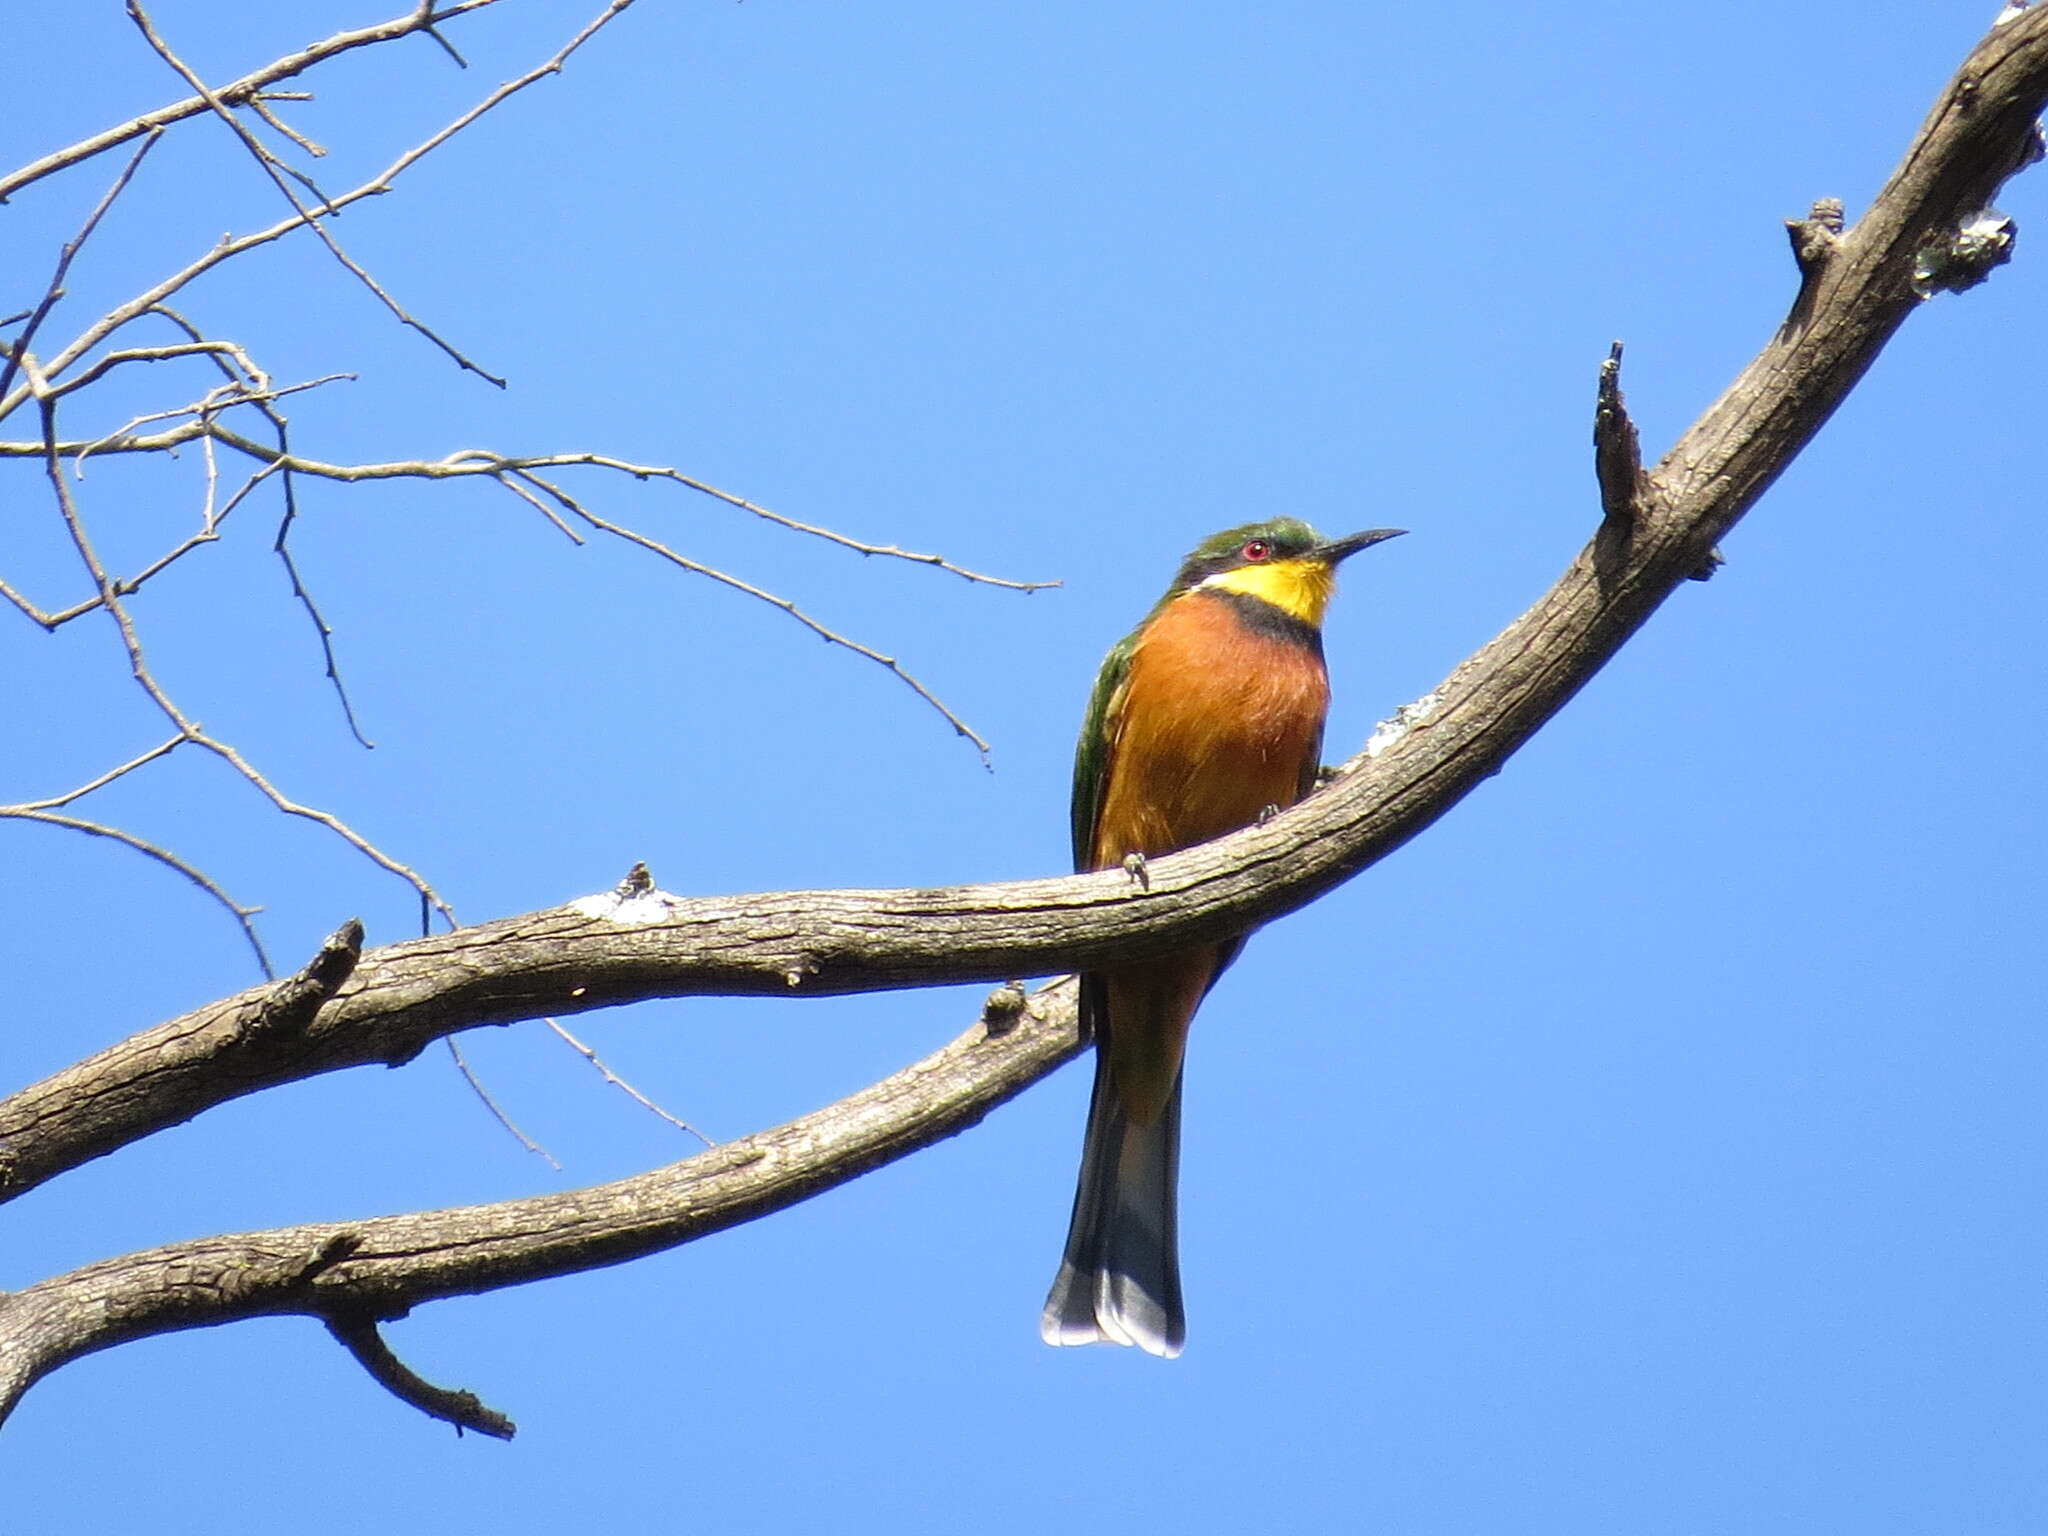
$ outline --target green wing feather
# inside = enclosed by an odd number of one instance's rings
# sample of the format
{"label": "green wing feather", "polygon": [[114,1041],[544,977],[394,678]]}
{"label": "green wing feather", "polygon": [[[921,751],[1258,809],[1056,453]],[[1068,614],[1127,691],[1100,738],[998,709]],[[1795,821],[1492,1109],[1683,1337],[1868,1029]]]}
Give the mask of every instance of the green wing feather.
{"label": "green wing feather", "polygon": [[1142,625],[1109,652],[1097,675],[1076,749],[1071,807],[1074,863],[1077,870],[1090,870],[1109,766],[1110,747],[1118,731],[1127,680]]}

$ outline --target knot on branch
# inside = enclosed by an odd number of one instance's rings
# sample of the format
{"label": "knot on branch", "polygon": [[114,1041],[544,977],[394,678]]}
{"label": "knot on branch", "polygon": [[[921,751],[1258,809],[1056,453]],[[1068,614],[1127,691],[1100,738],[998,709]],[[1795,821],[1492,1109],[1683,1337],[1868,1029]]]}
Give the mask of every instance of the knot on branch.
{"label": "knot on branch", "polygon": [[1823,198],[1815,201],[1805,219],[1786,219],[1785,225],[1801,276],[1810,281],[1826,264],[1833,254],[1845,227],[1844,204],[1840,198]]}
{"label": "knot on branch", "polygon": [[299,1270],[293,1277],[293,1285],[307,1285],[358,1251],[363,1245],[362,1234],[352,1231],[342,1231],[330,1235],[305,1257]]}
{"label": "knot on branch", "polygon": [[990,1037],[1000,1037],[1013,1029],[1025,1012],[1028,1004],[1028,996],[1021,981],[1011,980],[990,992],[985,1000],[980,1021]]}
{"label": "knot on branch", "polygon": [[1986,207],[1967,217],[1958,228],[1932,239],[1916,252],[1912,281],[1913,292],[1923,301],[1938,292],[1963,292],[1986,281],[1992,270],[2010,260],[2017,235],[2016,221],[1994,208]]}

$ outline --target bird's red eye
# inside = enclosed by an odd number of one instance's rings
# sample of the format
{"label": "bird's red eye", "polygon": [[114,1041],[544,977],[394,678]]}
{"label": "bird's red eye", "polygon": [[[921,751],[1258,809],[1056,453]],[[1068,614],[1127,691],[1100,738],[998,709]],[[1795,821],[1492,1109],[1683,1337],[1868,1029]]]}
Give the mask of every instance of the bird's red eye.
{"label": "bird's red eye", "polygon": [[1266,561],[1272,553],[1269,542],[1262,540],[1251,540],[1242,547],[1241,554],[1244,560],[1254,563]]}

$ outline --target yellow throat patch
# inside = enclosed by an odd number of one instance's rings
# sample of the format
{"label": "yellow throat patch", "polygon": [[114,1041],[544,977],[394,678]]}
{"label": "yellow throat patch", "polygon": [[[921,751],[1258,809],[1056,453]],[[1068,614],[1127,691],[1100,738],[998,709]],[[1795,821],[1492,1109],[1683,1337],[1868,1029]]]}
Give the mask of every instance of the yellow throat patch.
{"label": "yellow throat patch", "polygon": [[1334,568],[1320,561],[1298,558],[1240,567],[1208,577],[1196,590],[1217,588],[1257,598],[1318,629],[1336,585]]}

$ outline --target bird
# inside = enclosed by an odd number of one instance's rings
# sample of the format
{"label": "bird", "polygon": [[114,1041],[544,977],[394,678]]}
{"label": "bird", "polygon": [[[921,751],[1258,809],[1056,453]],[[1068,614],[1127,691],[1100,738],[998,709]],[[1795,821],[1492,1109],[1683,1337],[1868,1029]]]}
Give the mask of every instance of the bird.
{"label": "bird", "polygon": [[[1076,750],[1072,800],[1073,853],[1078,871],[1126,868],[1142,879],[1145,861],[1225,835],[1295,803],[1316,785],[1329,693],[1320,632],[1340,561],[1406,530],[1381,528],[1326,541],[1305,521],[1283,516],[1217,532],[1187,554],[1166,594],[1102,662]],[[1245,941],[1240,937],[1080,977],[1080,1028],[1096,1045],[1095,1073],[1070,1228],[1061,1265],[1041,1316],[1041,1336],[1050,1345],[1114,1342],[1170,1359],[1182,1352],[1186,1331],[1177,1252],[1177,1184],[1184,1047],[1192,1015]]]}

